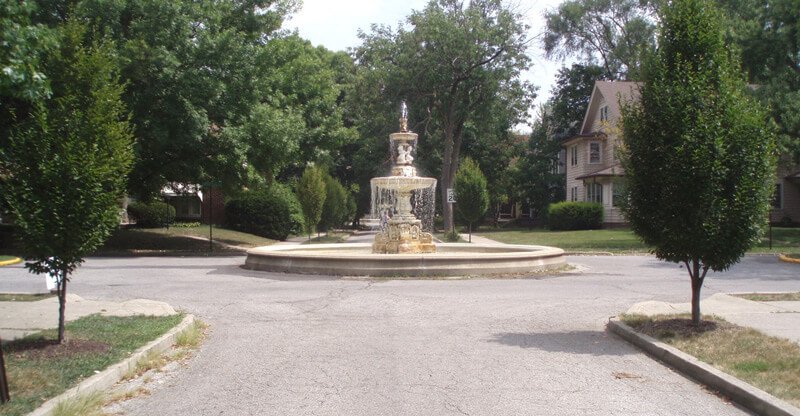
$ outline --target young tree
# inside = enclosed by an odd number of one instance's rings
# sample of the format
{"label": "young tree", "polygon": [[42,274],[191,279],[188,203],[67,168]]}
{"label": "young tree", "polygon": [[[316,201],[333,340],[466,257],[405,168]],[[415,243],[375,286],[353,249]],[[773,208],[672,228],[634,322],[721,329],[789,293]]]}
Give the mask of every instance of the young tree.
{"label": "young tree", "polygon": [[59,319],[58,341],[63,343],[67,284],[70,275],[83,261],[83,257],[101,245],[119,222],[119,198],[124,195],[125,181],[132,159],[132,136],[125,107],[121,100],[123,88],[118,79],[118,71],[112,45],[107,43],[84,45],[85,28],[76,22],[68,22],[58,29],[60,47],[44,59],[44,71],[51,81],[53,97],[39,104],[32,118],[12,132],[9,147],[2,155],[3,193],[11,209],[20,237],[23,253],[27,260],[26,267],[35,274],[48,273],[58,276]]}
{"label": "young tree", "polygon": [[456,196],[456,208],[460,216],[468,223],[469,237],[469,242],[471,242],[471,235],[473,224],[481,220],[488,209],[489,203],[489,194],[487,188],[487,182],[477,163],[468,157],[462,161],[460,166],[456,173],[455,183],[454,184]]}
{"label": "young tree", "polygon": [[326,197],[326,188],[324,178],[324,172],[319,168],[315,166],[308,166],[304,171],[297,185],[297,194],[303,213],[305,228],[310,240],[311,234],[320,221]]}
{"label": "young tree", "polygon": [[337,227],[341,226],[347,218],[348,214],[348,193],[344,186],[335,178],[330,175],[326,174],[324,178],[326,194],[321,216],[321,224],[323,228],[330,231]]}
{"label": "young tree", "polygon": [[700,321],[700,292],[708,270],[721,271],[730,267],[756,242],[763,230],[772,191],[770,181],[774,171],[774,135],[767,127],[765,112],[746,95],[744,81],[736,61],[727,50],[720,26],[720,14],[709,0],[672,0],[662,8],[658,51],[646,64],[640,104],[623,107],[623,133],[627,151],[623,159],[629,194],[626,214],[635,233],[647,244],[652,245],[657,258],[685,264],[690,277],[692,290],[692,320],[697,325]]}
{"label": "young tree", "polygon": [[[453,0],[431,0],[423,10],[413,12],[407,19],[408,31],[402,26],[395,32],[387,27],[374,26],[371,34],[360,34],[363,44],[355,50],[358,72],[355,98],[366,101],[368,110],[360,110],[363,123],[370,124],[372,120],[383,121],[375,114],[390,114],[395,121],[397,105],[403,98],[408,100],[413,129],[421,134],[418,155],[422,155],[424,169],[425,160],[436,160],[439,168],[426,170],[431,174],[440,172],[439,186],[442,200],[446,198],[447,189],[452,187],[461,154],[466,129],[474,129],[476,136],[498,138],[497,131],[506,132],[525,117],[534,93],[534,88],[520,79],[520,73],[529,67],[527,29],[520,16],[505,6],[501,0],[475,0],[468,2]],[[451,229],[453,222],[452,207],[443,203],[444,228]],[[392,122],[369,132],[368,137],[385,137],[390,131],[379,131],[397,126]]]}

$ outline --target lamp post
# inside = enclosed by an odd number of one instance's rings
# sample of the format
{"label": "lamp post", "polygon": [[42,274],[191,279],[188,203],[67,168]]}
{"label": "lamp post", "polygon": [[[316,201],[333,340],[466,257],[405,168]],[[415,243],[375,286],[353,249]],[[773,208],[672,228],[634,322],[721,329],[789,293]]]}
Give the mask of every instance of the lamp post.
{"label": "lamp post", "polygon": [[209,222],[209,252],[213,252],[213,188],[221,186],[221,182],[217,181],[210,181],[202,184],[203,188],[208,188],[209,214],[208,218]]}

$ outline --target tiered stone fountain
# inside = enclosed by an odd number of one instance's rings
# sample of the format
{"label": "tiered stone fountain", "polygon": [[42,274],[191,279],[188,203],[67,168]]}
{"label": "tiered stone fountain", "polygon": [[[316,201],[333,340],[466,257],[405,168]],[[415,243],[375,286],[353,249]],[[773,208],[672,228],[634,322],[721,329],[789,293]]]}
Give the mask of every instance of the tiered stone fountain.
{"label": "tiered stone fountain", "polygon": [[[407,108],[403,102],[400,123],[400,132],[390,134],[390,147],[392,164],[390,176],[373,178],[371,182],[372,192],[372,217],[381,219],[380,229],[375,238],[372,248],[373,253],[403,254],[420,253],[432,253],[436,251],[431,234],[423,228],[422,221],[415,216],[414,211],[423,212],[431,217],[435,203],[435,187],[437,182],[435,178],[417,176],[417,171],[413,163],[418,135],[408,130]],[[415,204],[411,204],[414,197]]]}
{"label": "tiered stone fountain", "polygon": [[260,271],[347,276],[399,276],[408,277],[493,275],[500,274],[524,274],[560,266],[565,263],[563,250],[554,247],[519,245],[487,245],[456,243],[434,243],[431,235],[436,179],[418,176],[413,163],[416,153],[417,135],[408,130],[407,110],[404,103],[400,121],[400,132],[390,134],[390,146],[392,162],[390,176],[373,178],[371,182],[373,194],[372,212],[374,218],[380,218],[380,227],[372,244],[364,243],[303,245],[280,245],[259,247],[249,250],[244,267]]}

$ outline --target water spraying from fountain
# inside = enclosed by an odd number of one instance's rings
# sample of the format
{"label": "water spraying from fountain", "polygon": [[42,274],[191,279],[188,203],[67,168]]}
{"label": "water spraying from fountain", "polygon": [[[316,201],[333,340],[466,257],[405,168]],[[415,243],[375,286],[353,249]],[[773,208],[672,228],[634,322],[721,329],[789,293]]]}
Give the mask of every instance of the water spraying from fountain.
{"label": "water spraying from fountain", "polygon": [[380,218],[380,227],[373,244],[373,253],[398,254],[421,253],[431,253],[437,251],[431,236],[435,203],[436,178],[417,176],[417,170],[413,163],[416,156],[417,134],[408,130],[407,106],[403,101],[400,122],[400,132],[390,134],[390,150],[392,163],[391,176],[373,178],[371,182],[372,202],[371,208],[372,218]]}

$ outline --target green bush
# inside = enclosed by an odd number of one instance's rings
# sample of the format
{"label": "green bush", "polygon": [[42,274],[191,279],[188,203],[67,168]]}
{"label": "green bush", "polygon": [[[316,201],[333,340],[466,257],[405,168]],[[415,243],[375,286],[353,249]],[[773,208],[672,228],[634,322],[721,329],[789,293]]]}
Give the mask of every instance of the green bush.
{"label": "green bush", "polygon": [[135,219],[138,227],[147,228],[153,228],[168,227],[174,222],[176,214],[175,208],[170,204],[160,201],[154,201],[147,203],[138,201],[128,204],[128,210],[129,216]]}
{"label": "green bush", "polygon": [[603,209],[601,204],[588,202],[559,202],[561,203],[550,204],[548,211],[548,228],[551,230],[580,230],[597,229],[602,228],[603,218]]}
{"label": "green bush", "polygon": [[444,233],[443,238],[445,242],[458,242],[462,241],[460,234],[456,231],[448,231]]}
{"label": "green bush", "polygon": [[300,234],[303,228],[302,215],[297,199],[289,189],[281,185],[275,185],[263,191],[250,191],[228,201],[226,205],[226,222],[229,228],[240,231],[276,240],[284,240],[291,234]]}

